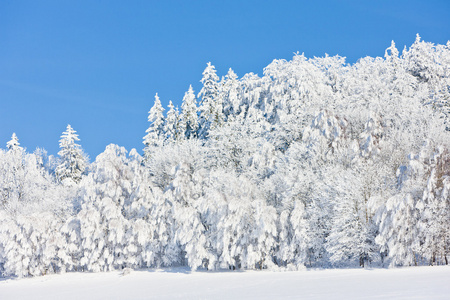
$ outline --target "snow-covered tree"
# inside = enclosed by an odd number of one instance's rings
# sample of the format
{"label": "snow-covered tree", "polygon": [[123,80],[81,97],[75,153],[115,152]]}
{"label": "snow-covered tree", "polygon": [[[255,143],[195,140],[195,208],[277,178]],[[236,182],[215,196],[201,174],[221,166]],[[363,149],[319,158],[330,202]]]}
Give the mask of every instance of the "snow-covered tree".
{"label": "snow-covered tree", "polygon": [[336,159],[337,153],[343,150],[341,149],[346,147],[348,142],[346,134],[348,123],[345,118],[340,118],[325,110],[319,113],[312,121],[310,126],[305,127],[303,132],[302,139],[306,144],[315,149],[319,155],[321,155],[316,158],[324,161]]}
{"label": "snow-covered tree", "polygon": [[331,197],[329,189],[323,181],[327,179],[324,173],[327,168],[305,144],[298,142],[292,144],[288,151],[277,162],[275,167],[278,171],[263,184],[267,187],[267,199],[277,209],[279,216],[279,248],[277,252],[277,259],[280,265],[296,269],[306,266],[322,266],[327,265],[325,247],[324,249],[325,238],[329,233],[329,222],[333,215],[329,201]]}
{"label": "snow-covered tree", "polygon": [[166,140],[171,141],[175,141],[179,139],[180,132],[179,131],[179,113],[177,108],[176,110],[172,102],[173,101],[169,101],[169,110],[167,114],[164,131],[166,135]]}
{"label": "snow-covered tree", "polygon": [[392,266],[405,265],[418,265],[419,254],[419,250],[417,242],[418,230],[417,224],[418,212],[415,206],[417,199],[414,199],[412,194],[408,193],[402,193],[389,198],[379,216],[379,233],[376,238],[376,242],[381,246],[382,253],[389,257]]}
{"label": "snow-covered tree", "polygon": [[59,229],[72,210],[71,202],[73,195],[69,195],[64,187],[56,183],[52,175],[43,167],[39,156],[35,154],[29,154],[21,149],[5,151],[0,149],[0,271],[3,275],[28,276],[44,275],[50,273],[64,271],[65,267],[56,253],[65,247],[62,237],[59,233]]}
{"label": "snow-covered tree", "polygon": [[425,105],[431,105],[435,110],[439,112],[444,119],[448,131],[450,120],[450,92],[449,88],[450,84],[450,69],[449,65],[450,57],[450,49],[449,44],[436,46],[432,43],[422,41],[418,33],[416,39],[411,47],[402,54],[406,70],[416,78],[428,89],[428,95],[423,101]]}
{"label": "snow-covered tree", "polygon": [[218,254],[218,264],[221,268],[242,269],[256,269],[273,267],[273,259],[275,254],[277,231],[276,221],[277,215],[275,209],[264,202],[255,184],[233,172],[218,171],[213,173],[210,179],[211,186],[209,190],[210,194],[206,196],[208,198],[207,207],[213,207],[216,211],[212,213],[214,222],[208,225],[208,229],[212,231],[210,238],[215,249],[214,253]]}
{"label": "snow-covered tree", "polygon": [[426,142],[419,153],[409,155],[409,162],[404,166],[400,166],[398,173],[398,193],[389,199],[379,212],[377,217],[379,224],[379,233],[377,237],[377,241],[387,253],[392,265],[447,264],[448,250],[448,237],[449,203],[447,190],[448,186],[448,163],[449,159],[447,146],[433,146],[433,143]]}
{"label": "snow-covered tree", "polygon": [[[332,219],[331,230],[327,239],[326,248],[330,255],[330,262],[334,265],[358,265],[362,267],[376,261],[380,258],[378,246],[375,242],[376,228],[374,220],[370,210],[367,195],[364,194],[364,190],[361,186],[364,182],[360,182],[358,176],[350,171],[340,171],[341,177],[337,180],[341,181],[336,184],[337,192],[335,200],[335,213]],[[347,188],[348,184],[352,188]]]}
{"label": "snow-covered tree", "polygon": [[48,211],[35,212],[29,215],[24,215],[12,216],[0,210],[0,262],[3,275],[23,277],[32,276],[39,276],[58,272],[65,271],[65,266],[61,263],[61,259],[58,254],[60,248],[62,244],[62,237],[59,232],[59,229],[62,225],[62,220],[56,215]]}
{"label": "snow-covered tree", "polygon": [[215,67],[209,62],[203,73],[203,77],[201,81],[203,86],[198,95],[201,100],[200,103],[200,136],[206,137],[210,127],[216,127],[221,125],[224,119],[223,112],[223,104],[221,101],[222,97],[218,97],[219,89],[219,83],[218,85],[219,78],[216,73]]}
{"label": "snow-covered tree", "polygon": [[155,147],[160,146],[164,140],[164,125],[165,121],[163,113],[164,109],[162,106],[159,96],[156,93],[154,104],[149,112],[148,120],[150,123],[149,127],[146,131],[146,134],[143,139],[143,143],[145,146],[144,151],[144,155],[146,159],[151,155],[152,148]]}
{"label": "snow-covered tree", "polygon": [[172,189],[168,191],[167,196],[169,200],[173,203],[174,216],[176,224],[176,232],[177,240],[185,253],[186,263],[194,270],[200,267],[208,268],[210,265],[214,266],[216,258],[212,252],[208,251],[208,241],[205,234],[208,228],[204,223],[200,212],[198,206],[202,199],[201,184],[202,178],[192,174],[192,165],[182,162],[177,168],[176,166]]}
{"label": "snow-covered tree", "polygon": [[366,122],[364,130],[360,135],[360,142],[361,156],[367,158],[371,157],[371,155],[376,155],[380,153],[380,143],[382,139],[383,135],[383,130],[381,122],[377,116],[371,114],[368,121]]}
{"label": "snow-covered tree", "polygon": [[418,223],[421,253],[428,261],[430,265],[436,265],[443,264],[448,265],[450,256],[450,167],[450,153],[448,149],[441,146],[434,151],[430,160],[430,167],[431,171],[427,180],[426,186],[424,189],[422,198],[417,202],[416,206],[420,215]]}
{"label": "snow-covered tree", "polygon": [[114,145],[109,145],[104,152],[97,157],[91,172],[82,183],[82,207],[76,218],[80,224],[81,254],[80,265],[83,269],[96,272],[131,267],[138,267],[136,251],[136,246],[131,242],[133,234],[130,222],[125,216],[125,204],[128,200],[132,192],[131,182],[133,174],[129,168],[125,148]]}
{"label": "snow-covered tree", "polygon": [[68,184],[79,183],[82,178],[84,174],[88,164],[88,160],[81,147],[81,146],[75,142],[80,140],[77,135],[75,130],[68,124],[66,131],[63,133],[59,142],[60,147],[60,151],[58,152],[59,158],[59,163],[55,170],[55,173],[59,181]]}
{"label": "snow-covered tree", "polygon": [[220,91],[224,100],[223,101],[223,112],[226,119],[230,115],[238,115],[240,112],[241,100],[242,102],[241,88],[238,77],[234,71],[230,68],[228,72],[223,81],[223,83]]}
{"label": "snow-covered tree", "polygon": [[14,133],[13,133],[10,141],[7,142],[7,149],[10,151],[21,151],[19,150],[23,149],[20,145],[17,135]]}
{"label": "snow-covered tree", "polygon": [[193,138],[197,137],[198,127],[199,129],[196,101],[195,95],[192,86],[190,85],[188,90],[183,97],[181,118],[179,127],[180,135],[184,138]]}

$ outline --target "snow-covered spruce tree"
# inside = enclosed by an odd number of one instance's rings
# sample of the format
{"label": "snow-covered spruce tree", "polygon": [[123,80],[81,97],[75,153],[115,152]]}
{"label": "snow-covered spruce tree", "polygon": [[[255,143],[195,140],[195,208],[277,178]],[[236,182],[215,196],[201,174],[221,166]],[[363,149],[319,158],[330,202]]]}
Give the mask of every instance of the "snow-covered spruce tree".
{"label": "snow-covered spruce tree", "polygon": [[181,138],[193,138],[197,137],[198,129],[199,128],[196,101],[195,95],[191,85],[190,85],[188,90],[185,94],[183,98],[182,105],[182,111],[181,115],[180,120],[179,130]]}
{"label": "snow-covered spruce tree", "polygon": [[80,182],[84,174],[88,164],[88,159],[86,155],[83,151],[80,145],[76,144],[76,141],[79,141],[78,135],[74,129],[69,125],[67,125],[67,129],[63,133],[59,142],[60,147],[60,151],[58,152],[59,158],[59,163],[55,170],[56,177],[59,181],[69,185],[76,184]]}
{"label": "snow-covered spruce tree", "polygon": [[175,109],[174,105],[173,105],[172,101],[169,101],[169,110],[167,113],[166,121],[165,123],[164,130],[166,137],[166,141],[176,141],[178,140],[180,136],[179,127],[179,121],[180,123],[178,108]]}
{"label": "snow-covered spruce tree", "polygon": [[15,210],[14,206],[20,205],[19,203],[21,196],[22,180],[25,175],[24,166],[24,157],[25,153],[22,147],[20,147],[17,136],[13,133],[11,140],[7,142],[7,151],[0,150],[2,162],[0,165],[0,169],[1,175],[0,179],[2,183],[1,196],[1,203],[2,209],[13,211]]}
{"label": "snow-covered spruce tree", "polygon": [[[330,203],[334,208],[334,215],[331,219],[330,232],[327,238],[326,247],[332,264],[337,266],[358,264],[363,267],[369,264],[378,262],[380,258],[378,245],[374,242],[377,230],[374,216],[379,207],[383,205],[386,198],[391,196],[393,181],[389,176],[390,170],[386,164],[379,157],[383,143],[383,129],[375,116],[371,116],[365,125],[364,130],[360,135],[360,147],[354,139],[353,141],[348,137],[340,140],[338,152],[332,152],[331,162],[338,160],[341,162],[328,168],[327,183],[334,192],[334,196],[330,199]],[[353,131],[350,127],[346,131]],[[333,142],[328,144],[332,146]]]}
{"label": "snow-covered spruce tree", "polygon": [[11,140],[7,142],[7,150],[10,151],[18,151],[22,149],[23,149],[20,145],[17,135],[14,132],[11,137]]}
{"label": "snow-covered spruce tree", "polygon": [[219,90],[219,78],[216,73],[215,67],[209,62],[203,73],[203,77],[201,81],[203,86],[198,95],[201,100],[199,109],[200,111],[200,121],[199,128],[200,126],[199,136],[204,138],[207,137],[209,129],[222,125],[224,119],[223,112],[223,104],[221,101],[222,98],[218,96]]}
{"label": "snow-covered spruce tree", "polygon": [[164,125],[165,121],[163,113],[164,109],[162,106],[159,96],[156,93],[154,104],[149,112],[148,120],[150,123],[149,127],[146,131],[146,134],[143,139],[143,144],[145,145],[144,150],[144,156],[147,160],[151,155],[152,149],[159,146],[163,144],[164,138]]}

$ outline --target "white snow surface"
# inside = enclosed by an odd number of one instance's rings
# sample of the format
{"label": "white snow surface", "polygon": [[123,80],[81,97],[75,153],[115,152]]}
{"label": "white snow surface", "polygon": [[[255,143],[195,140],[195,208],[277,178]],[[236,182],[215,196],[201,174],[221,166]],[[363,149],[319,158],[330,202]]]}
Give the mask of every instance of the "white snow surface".
{"label": "white snow surface", "polygon": [[268,271],[192,272],[186,268],[180,268],[123,272],[93,273],[70,273],[23,279],[0,279],[0,300],[11,299],[259,299],[420,299],[450,299],[450,266],[439,267],[420,267],[392,269],[342,269],[278,272]]}

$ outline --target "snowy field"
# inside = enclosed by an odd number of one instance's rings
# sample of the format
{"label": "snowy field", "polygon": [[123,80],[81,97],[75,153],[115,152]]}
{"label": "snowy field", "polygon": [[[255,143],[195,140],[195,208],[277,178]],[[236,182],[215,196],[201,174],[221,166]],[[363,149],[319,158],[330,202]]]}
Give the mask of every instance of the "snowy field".
{"label": "snowy field", "polygon": [[423,267],[396,269],[358,269],[314,270],[293,272],[248,271],[242,272],[191,272],[187,269],[177,269],[150,271],[133,271],[125,276],[118,272],[102,273],[72,273],[17,280],[11,279],[0,279],[0,299],[157,299],[322,299],[450,299],[450,267]]}

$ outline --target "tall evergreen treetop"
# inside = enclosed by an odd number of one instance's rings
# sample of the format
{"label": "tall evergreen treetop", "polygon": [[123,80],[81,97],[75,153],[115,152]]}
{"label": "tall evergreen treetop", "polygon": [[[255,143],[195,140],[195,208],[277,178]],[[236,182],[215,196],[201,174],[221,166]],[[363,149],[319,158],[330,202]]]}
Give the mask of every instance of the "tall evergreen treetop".
{"label": "tall evergreen treetop", "polygon": [[166,139],[169,140],[173,141],[178,140],[179,136],[179,131],[178,127],[179,119],[179,115],[178,108],[175,108],[172,102],[173,101],[169,101],[169,111],[168,111],[165,125],[165,129]]}
{"label": "tall evergreen treetop", "polygon": [[198,96],[201,100],[201,104],[205,106],[205,102],[211,102],[217,97],[218,89],[218,85],[219,77],[217,76],[215,67],[210,63],[212,62],[208,62],[206,67],[202,74],[203,76],[200,82],[204,85],[203,86],[198,95]]}
{"label": "tall evergreen treetop", "polygon": [[20,147],[20,143],[19,143],[17,135],[14,133],[13,133],[10,141],[7,142],[7,149],[10,151],[14,151],[20,149],[22,149],[22,147]]}
{"label": "tall evergreen treetop", "polygon": [[74,183],[79,183],[85,171],[88,164],[88,160],[81,147],[81,146],[75,142],[80,140],[78,135],[71,125],[67,125],[66,131],[62,133],[61,140],[60,138],[59,145],[61,150],[58,153],[60,162],[55,171],[57,177],[59,181],[64,182],[69,184]]}
{"label": "tall evergreen treetop", "polygon": [[202,82],[203,86],[201,90],[197,96],[201,99],[200,106],[200,135],[206,136],[208,130],[211,125],[221,124],[223,119],[222,104],[218,97],[219,91],[219,78],[216,73],[215,67],[209,62],[208,62],[207,66],[202,74],[203,74]]}
{"label": "tall evergreen treetop", "polygon": [[180,132],[184,132],[184,137],[188,138],[196,136],[198,128],[198,118],[197,111],[198,109],[196,103],[196,98],[191,84],[188,90],[185,94],[183,98],[182,107],[182,113],[180,125]]}
{"label": "tall evergreen treetop", "polygon": [[147,135],[143,137],[144,141],[143,142],[145,146],[144,150],[144,154],[147,158],[151,147],[160,145],[163,140],[164,130],[164,117],[163,113],[164,109],[162,106],[160,99],[157,92],[155,96],[155,101],[153,106],[149,112],[148,121],[150,122],[150,126],[146,131]]}

